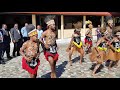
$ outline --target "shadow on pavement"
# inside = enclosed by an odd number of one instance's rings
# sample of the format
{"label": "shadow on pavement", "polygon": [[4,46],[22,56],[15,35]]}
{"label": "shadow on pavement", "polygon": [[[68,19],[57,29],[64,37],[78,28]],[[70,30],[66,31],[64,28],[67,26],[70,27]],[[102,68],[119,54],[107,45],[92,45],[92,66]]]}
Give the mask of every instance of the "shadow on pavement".
{"label": "shadow on pavement", "polygon": [[[68,62],[66,61],[63,62],[63,63],[57,66],[56,71],[57,78],[59,78],[65,70],[66,69],[64,69]],[[50,72],[46,74],[41,76],[41,78],[50,78]]]}
{"label": "shadow on pavement", "polygon": [[[73,59],[72,60],[73,63],[81,61],[80,60],[80,56],[76,57]],[[85,62],[83,58],[82,62]]]}
{"label": "shadow on pavement", "polygon": [[[110,63],[110,60],[108,60],[105,62],[105,66],[107,66],[108,67]],[[112,67],[114,67],[115,66],[117,62],[114,61],[111,66]]]}
{"label": "shadow on pavement", "polygon": [[[97,69],[96,73],[99,73],[101,70],[101,68],[102,70],[104,66],[101,64],[99,68]],[[96,65],[97,64],[93,64],[90,68],[90,70],[94,70],[94,69]]]}

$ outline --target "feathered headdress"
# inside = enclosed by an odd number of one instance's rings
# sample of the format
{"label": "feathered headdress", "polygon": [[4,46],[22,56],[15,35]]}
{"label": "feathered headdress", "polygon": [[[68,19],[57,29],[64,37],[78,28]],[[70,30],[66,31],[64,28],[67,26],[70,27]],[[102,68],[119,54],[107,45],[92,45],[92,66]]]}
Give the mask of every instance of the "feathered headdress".
{"label": "feathered headdress", "polygon": [[77,21],[77,23],[73,23],[74,27],[78,29],[82,27],[82,21]]}
{"label": "feathered headdress", "polygon": [[49,15],[47,16],[46,16],[45,20],[44,20],[47,25],[48,26],[52,24],[55,24],[54,18],[55,20],[55,15]]}
{"label": "feathered headdress", "polygon": [[105,34],[106,30],[106,27],[101,27],[100,30],[101,34]]}
{"label": "feathered headdress", "polygon": [[85,22],[87,25],[90,24],[92,24],[92,21],[89,20]]}
{"label": "feathered headdress", "polygon": [[112,18],[111,20],[110,18],[107,22],[107,23],[111,23],[112,25],[113,21]]}
{"label": "feathered headdress", "polygon": [[107,16],[105,17],[107,22],[108,23],[113,23],[113,17],[111,16]]}
{"label": "feathered headdress", "polygon": [[117,26],[113,28],[113,30],[114,34],[118,32],[120,32],[120,26]]}

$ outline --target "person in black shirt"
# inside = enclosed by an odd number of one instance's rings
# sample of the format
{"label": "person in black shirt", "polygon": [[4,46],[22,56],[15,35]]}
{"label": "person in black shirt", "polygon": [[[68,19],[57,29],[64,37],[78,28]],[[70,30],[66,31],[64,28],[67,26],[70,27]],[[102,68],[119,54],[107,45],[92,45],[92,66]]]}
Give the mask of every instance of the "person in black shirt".
{"label": "person in black shirt", "polygon": [[0,32],[0,64],[5,64],[3,57],[3,45],[4,47],[3,42],[3,33],[1,29]]}
{"label": "person in black shirt", "polygon": [[7,26],[8,25],[4,24],[3,23],[1,31],[3,32],[3,45],[4,43],[3,52],[3,56],[6,51],[7,57],[9,59],[13,58],[10,56],[10,44],[11,40],[9,31],[7,30]]}
{"label": "person in black shirt", "polygon": [[14,43],[13,56],[14,58],[16,56],[16,52],[17,52],[17,56],[20,56],[20,53],[19,52],[22,45],[22,39],[21,34],[18,28],[18,24],[14,24],[14,27],[10,29],[12,30],[10,30],[11,34],[12,42]]}

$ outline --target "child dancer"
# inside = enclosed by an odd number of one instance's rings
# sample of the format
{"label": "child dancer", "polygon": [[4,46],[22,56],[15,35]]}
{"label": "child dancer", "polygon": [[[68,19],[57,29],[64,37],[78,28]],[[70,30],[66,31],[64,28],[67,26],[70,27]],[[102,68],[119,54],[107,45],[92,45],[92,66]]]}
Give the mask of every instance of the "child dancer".
{"label": "child dancer", "polygon": [[80,31],[82,26],[82,22],[78,21],[74,23],[75,29],[73,35],[72,33],[72,37],[69,45],[67,49],[67,52],[69,52],[69,61],[70,67],[72,65],[72,61],[71,58],[74,51],[78,51],[80,55],[80,64],[82,64],[82,60],[84,56],[83,44],[81,40],[81,35]]}

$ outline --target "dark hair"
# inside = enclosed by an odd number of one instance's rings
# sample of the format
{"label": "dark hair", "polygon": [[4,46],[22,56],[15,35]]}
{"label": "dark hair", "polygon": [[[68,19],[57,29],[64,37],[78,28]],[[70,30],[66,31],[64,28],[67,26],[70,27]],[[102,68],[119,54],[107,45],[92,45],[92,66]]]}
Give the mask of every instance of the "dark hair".
{"label": "dark hair", "polygon": [[29,24],[26,28],[28,33],[34,29],[35,29],[35,26],[33,24]]}
{"label": "dark hair", "polygon": [[2,27],[5,25],[7,24],[2,24]]}

